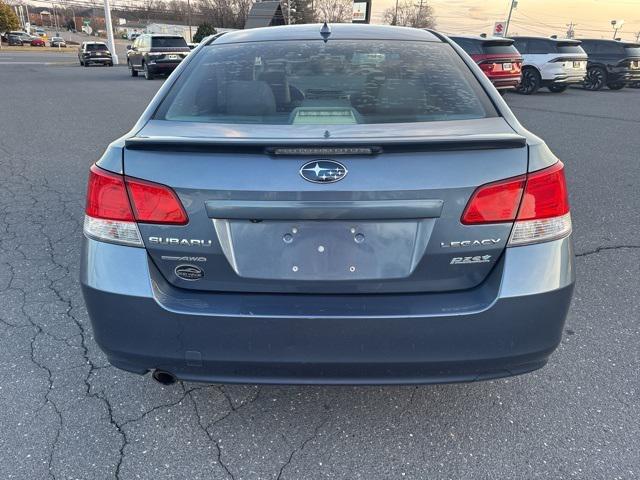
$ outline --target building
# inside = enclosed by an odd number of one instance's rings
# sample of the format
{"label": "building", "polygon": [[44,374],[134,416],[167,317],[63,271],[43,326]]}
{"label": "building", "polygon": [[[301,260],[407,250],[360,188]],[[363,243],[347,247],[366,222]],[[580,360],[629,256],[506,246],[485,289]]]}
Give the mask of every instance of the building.
{"label": "building", "polygon": [[245,29],[271,26],[282,25],[286,24],[280,1],[262,1],[253,4],[248,14],[245,25]]}

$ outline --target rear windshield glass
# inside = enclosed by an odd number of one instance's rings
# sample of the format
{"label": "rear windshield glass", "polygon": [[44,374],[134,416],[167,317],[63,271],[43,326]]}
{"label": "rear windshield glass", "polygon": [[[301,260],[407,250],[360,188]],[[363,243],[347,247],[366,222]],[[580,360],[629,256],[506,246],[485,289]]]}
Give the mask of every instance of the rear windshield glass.
{"label": "rear windshield glass", "polygon": [[585,54],[585,52],[580,45],[572,44],[565,44],[559,43],[557,46],[557,53],[568,54]]}
{"label": "rear windshield glass", "polygon": [[511,44],[484,44],[483,47],[483,53],[488,54],[498,54],[519,55],[518,50]]}
{"label": "rear windshield glass", "polygon": [[451,41],[452,40],[460,46],[464,51],[470,55],[479,54],[483,54],[482,48],[482,44],[480,40],[461,38],[451,37]]}
{"label": "rear windshield glass", "polygon": [[87,44],[86,46],[86,50],[89,51],[104,51],[108,50],[107,45],[105,44]]}
{"label": "rear windshield glass", "polygon": [[640,57],[640,46],[636,47],[625,47],[625,54],[630,57]]}
{"label": "rear windshield glass", "polygon": [[187,44],[184,38],[180,37],[152,37],[152,47],[162,48],[177,47],[187,47]]}
{"label": "rear windshield glass", "polygon": [[448,44],[423,42],[334,40],[326,43],[320,41],[280,41],[206,46],[189,65],[163,101],[154,118],[158,119],[223,123],[298,124],[321,124],[325,125],[412,122],[481,118],[497,115],[492,105],[468,67]]}

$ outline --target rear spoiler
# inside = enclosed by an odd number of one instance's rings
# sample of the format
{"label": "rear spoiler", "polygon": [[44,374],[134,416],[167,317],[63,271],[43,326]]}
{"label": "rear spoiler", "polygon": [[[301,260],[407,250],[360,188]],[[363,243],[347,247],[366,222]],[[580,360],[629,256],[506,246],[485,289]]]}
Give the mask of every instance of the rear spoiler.
{"label": "rear spoiler", "polygon": [[217,153],[249,153],[279,155],[331,155],[378,154],[382,152],[441,151],[482,150],[522,148],[526,146],[526,138],[516,134],[498,134],[494,135],[478,134],[476,135],[446,136],[374,139],[369,140],[359,139],[333,139],[322,141],[315,139],[253,139],[186,137],[132,137],[125,139],[125,149],[136,150],[186,151]]}

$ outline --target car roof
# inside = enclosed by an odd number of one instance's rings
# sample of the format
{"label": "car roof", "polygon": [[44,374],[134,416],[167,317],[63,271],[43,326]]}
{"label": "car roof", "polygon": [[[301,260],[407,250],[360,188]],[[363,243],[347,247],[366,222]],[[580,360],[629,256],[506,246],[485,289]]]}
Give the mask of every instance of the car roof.
{"label": "car roof", "polygon": [[558,43],[569,43],[577,45],[581,44],[581,40],[576,39],[560,38],[556,38],[540,36],[514,36],[510,37],[515,40],[516,39],[524,40],[525,39],[533,39],[550,41]]}
{"label": "car roof", "polygon": [[625,47],[640,48],[640,43],[633,42],[627,41],[622,41],[610,39],[602,39],[588,38],[580,39],[580,41],[596,42],[607,43],[621,44],[625,46]]}
{"label": "car roof", "polygon": [[85,44],[97,44],[106,45],[106,43],[105,42],[93,41],[86,41],[82,43]]}
{"label": "car roof", "polygon": [[[331,33],[327,41],[345,39],[406,40],[436,42],[443,42],[442,38],[434,32],[421,29],[384,25],[358,24],[329,24]],[[296,25],[276,26],[233,31],[219,37],[215,41],[216,45],[246,42],[272,41],[277,40],[322,40],[320,33],[323,24],[302,24]]]}
{"label": "car roof", "polygon": [[490,36],[484,37],[477,35],[449,35],[449,38],[453,39],[470,40],[474,41],[492,43],[492,42],[505,44],[510,42],[511,44],[515,41],[510,37],[504,37]]}
{"label": "car roof", "polygon": [[475,40],[483,41],[488,40],[513,40],[511,39],[513,38],[509,37],[487,36],[485,37],[478,35],[469,35],[456,34],[452,35],[448,35],[449,38],[457,38]]}

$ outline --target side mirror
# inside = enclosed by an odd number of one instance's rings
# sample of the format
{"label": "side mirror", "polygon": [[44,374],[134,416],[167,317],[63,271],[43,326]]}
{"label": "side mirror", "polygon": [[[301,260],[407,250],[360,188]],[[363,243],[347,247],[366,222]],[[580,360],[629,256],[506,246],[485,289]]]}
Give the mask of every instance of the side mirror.
{"label": "side mirror", "polygon": [[127,50],[131,50],[132,49],[132,45],[127,45],[126,48]]}

